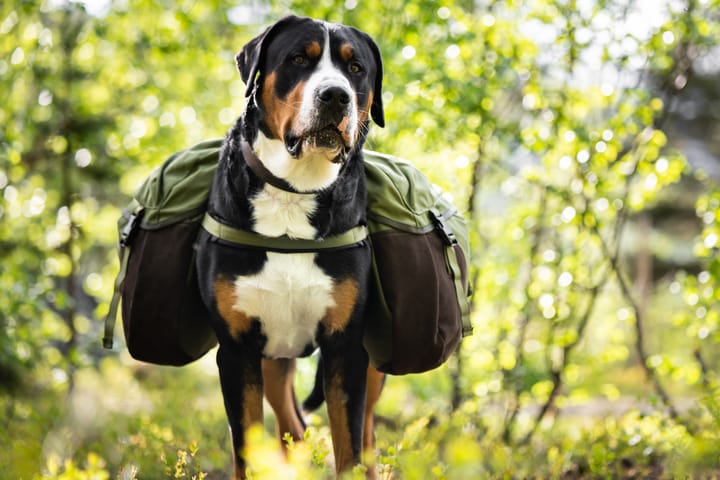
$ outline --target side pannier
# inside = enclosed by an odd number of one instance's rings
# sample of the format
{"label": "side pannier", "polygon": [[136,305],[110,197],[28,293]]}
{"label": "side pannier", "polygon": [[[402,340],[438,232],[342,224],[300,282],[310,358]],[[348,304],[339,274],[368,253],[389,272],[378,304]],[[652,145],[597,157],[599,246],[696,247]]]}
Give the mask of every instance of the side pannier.
{"label": "side pannier", "polygon": [[104,342],[105,348],[112,348],[114,321],[120,299],[124,334],[129,352],[137,360],[156,364],[181,366],[200,358],[215,345],[217,341],[208,321],[209,315],[200,297],[194,259],[194,246],[205,210],[222,140],[218,139],[204,142],[172,155],[139,186],[132,201],[124,211],[118,222],[121,270],[116,280],[115,291],[106,323]]}
{"label": "side pannier", "polygon": [[430,182],[425,175],[406,160],[366,150],[365,160],[368,194],[368,224],[373,255],[373,269],[375,277],[371,290],[366,327],[365,346],[375,367],[384,372],[397,375],[423,372],[438,367],[456,350],[462,338],[472,332],[469,315],[470,285],[468,279],[469,243],[467,223],[441,190]]}

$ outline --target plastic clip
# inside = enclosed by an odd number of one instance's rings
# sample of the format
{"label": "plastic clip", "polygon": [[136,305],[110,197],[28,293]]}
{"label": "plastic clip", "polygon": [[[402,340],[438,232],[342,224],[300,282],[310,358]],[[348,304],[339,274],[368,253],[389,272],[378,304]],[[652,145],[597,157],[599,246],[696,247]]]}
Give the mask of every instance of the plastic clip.
{"label": "plastic clip", "polygon": [[446,244],[446,245],[451,246],[457,245],[458,243],[457,239],[442,215],[437,212],[431,210],[430,213],[432,220],[436,230],[440,235]]}
{"label": "plastic clip", "polygon": [[123,247],[127,247],[131,242],[134,235],[137,231],[139,225],[143,215],[143,210],[138,210],[131,213],[129,217],[127,222],[120,233],[119,244]]}

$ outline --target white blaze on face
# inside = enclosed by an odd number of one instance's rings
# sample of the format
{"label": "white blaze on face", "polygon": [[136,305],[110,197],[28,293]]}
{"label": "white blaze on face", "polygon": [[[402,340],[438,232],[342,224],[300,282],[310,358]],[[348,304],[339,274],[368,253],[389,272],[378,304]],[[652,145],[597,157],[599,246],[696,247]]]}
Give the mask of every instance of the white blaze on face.
{"label": "white blaze on face", "polygon": [[332,26],[326,24],[324,35],[324,44],[320,60],[315,71],[308,80],[305,86],[296,126],[298,133],[310,130],[313,125],[313,121],[317,114],[315,99],[320,88],[339,87],[345,90],[353,101],[350,102],[347,118],[342,121],[338,128],[344,128],[343,136],[354,140],[358,121],[357,115],[356,97],[350,83],[341,70],[332,63],[329,30]]}

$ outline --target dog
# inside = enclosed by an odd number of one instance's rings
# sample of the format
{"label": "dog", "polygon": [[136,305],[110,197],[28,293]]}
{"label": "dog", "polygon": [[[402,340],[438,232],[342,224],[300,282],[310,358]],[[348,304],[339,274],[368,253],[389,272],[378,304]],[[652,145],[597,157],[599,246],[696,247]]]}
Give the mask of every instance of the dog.
{"label": "dog", "polygon": [[[382,63],[378,47],[370,36],[354,28],[290,15],[273,24],[242,48],[235,60],[246,87],[247,107],[225,138],[208,203],[208,214],[223,225],[269,237],[283,237],[320,241],[366,224],[366,197],[362,150],[371,120],[383,128]],[[302,440],[305,426],[293,388],[294,360],[320,349],[322,361],[321,378],[328,414],[337,474],[361,462],[362,449],[373,448],[372,411],[380,393],[383,375],[368,366],[368,356],[363,347],[364,308],[367,296],[371,257],[367,240],[337,249],[288,253],[233,245],[202,230],[197,243],[196,262],[201,293],[219,342],[217,364],[227,417],[231,429],[235,478],[246,478],[245,433],[250,425],[262,422],[263,392],[276,415],[278,433]]]}

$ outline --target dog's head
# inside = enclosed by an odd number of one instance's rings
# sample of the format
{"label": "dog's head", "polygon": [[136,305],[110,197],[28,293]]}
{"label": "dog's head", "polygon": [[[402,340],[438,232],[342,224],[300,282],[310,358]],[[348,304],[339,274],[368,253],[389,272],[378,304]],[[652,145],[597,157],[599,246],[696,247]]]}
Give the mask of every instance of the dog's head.
{"label": "dog's head", "polygon": [[264,146],[264,150],[279,153],[279,143],[290,158],[302,160],[305,156],[322,157],[331,162],[342,162],[355,147],[361,146],[367,132],[370,116],[379,126],[385,126],[382,99],[382,64],[378,47],[368,35],[354,28],[289,15],[246,44],[236,58],[238,68],[247,87],[246,94],[252,107],[257,109],[259,134],[262,142],[275,144],[271,147]]}

